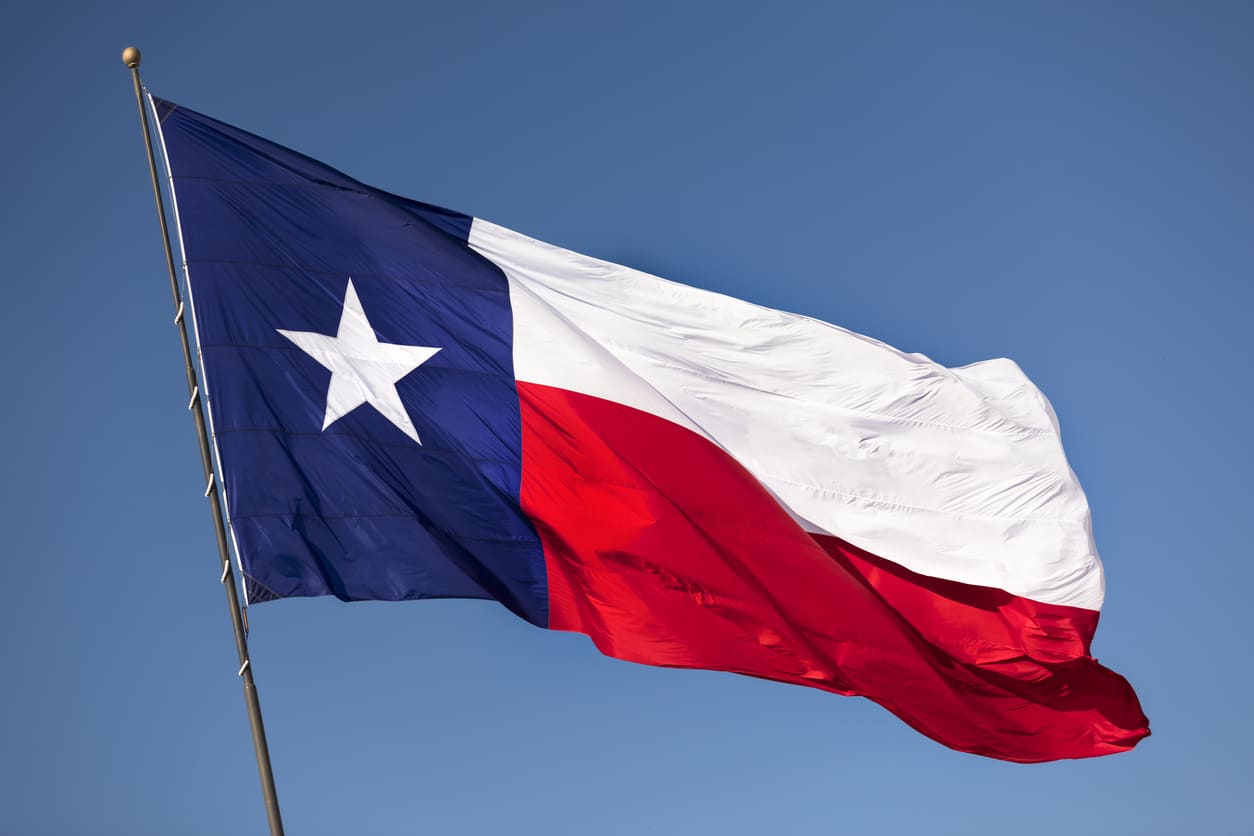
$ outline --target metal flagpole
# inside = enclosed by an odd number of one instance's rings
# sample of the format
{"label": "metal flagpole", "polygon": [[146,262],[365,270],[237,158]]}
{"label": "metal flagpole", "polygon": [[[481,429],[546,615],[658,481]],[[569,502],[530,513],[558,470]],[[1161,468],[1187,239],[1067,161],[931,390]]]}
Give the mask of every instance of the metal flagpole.
{"label": "metal flagpole", "polygon": [[141,58],[140,49],[128,46],[122,53],[123,62],[131,71],[157,209],[175,311],[174,323],[179,327],[189,398],[189,410],[193,413],[206,487],[205,494],[210,503],[221,568],[220,580],[226,592],[240,666],[237,674],[241,677],[271,836],[282,836],[283,829],[259,701],[250,661],[245,628],[228,548],[227,535],[201,402],[197,374],[194,368],[181,291],[176,271],[151,137],[151,132],[138,71]]}

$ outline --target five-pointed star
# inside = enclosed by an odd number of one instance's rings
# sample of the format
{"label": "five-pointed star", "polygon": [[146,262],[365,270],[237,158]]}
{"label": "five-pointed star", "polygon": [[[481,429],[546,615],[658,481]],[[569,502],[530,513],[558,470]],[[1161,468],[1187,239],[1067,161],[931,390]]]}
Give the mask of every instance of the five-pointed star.
{"label": "five-pointed star", "polygon": [[365,314],[350,277],[337,333],[334,337],[314,332],[275,329],[332,373],[327,397],[323,430],[364,403],[368,403],[418,444],[422,442],[397,392],[396,383],[442,349],[437,347],[398,345],[379,342]]}

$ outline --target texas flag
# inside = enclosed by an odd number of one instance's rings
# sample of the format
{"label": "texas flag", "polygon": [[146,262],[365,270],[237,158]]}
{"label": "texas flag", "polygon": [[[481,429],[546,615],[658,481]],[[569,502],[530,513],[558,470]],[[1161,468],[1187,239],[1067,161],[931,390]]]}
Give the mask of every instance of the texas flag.
{"label": "texas flag", "polygon": [[1068,466],[1049,402],[1010,360],[995,360],[952,369],[829,324],[675,283],[535,240],[492,223],[379,191],[300,154],[161,99],[152,98],[169,169],[230,528],[250,602],[302,596],[389,600],[449,597],[494,599],[536,626],[585,633],[608,656],[654,665],[730,671],[872,699],[930,738],[958,750],[1024,762],[1103,755],[1130,749],[1150,731],[1132,688],[1089,655],[1104,590],[1086,499]]}

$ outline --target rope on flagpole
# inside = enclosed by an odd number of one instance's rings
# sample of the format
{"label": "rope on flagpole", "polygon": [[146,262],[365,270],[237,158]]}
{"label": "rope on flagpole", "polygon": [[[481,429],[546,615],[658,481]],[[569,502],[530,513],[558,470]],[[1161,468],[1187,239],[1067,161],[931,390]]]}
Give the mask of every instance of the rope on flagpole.
{"label": "rope on flagpole", "polygon": [[184,304],[176,270],[151,136],[151,130],[138,69],[141,59],[140,49],[128,46],[122,53],[122,60],[131,72],[154,194],[175,310],[175,323],[179,329],[189,396],[188,408],[193,412],[206,488],[205,494],[210,504],[221,567],[221,580],[226,592],[239,661],[238,675],[242,680],[245,699],[271,836],[283,836],[283,829],[265,732],[247,644],[247,632],[232,571],[227,534],[206,425],[187,327],[184,318]]}

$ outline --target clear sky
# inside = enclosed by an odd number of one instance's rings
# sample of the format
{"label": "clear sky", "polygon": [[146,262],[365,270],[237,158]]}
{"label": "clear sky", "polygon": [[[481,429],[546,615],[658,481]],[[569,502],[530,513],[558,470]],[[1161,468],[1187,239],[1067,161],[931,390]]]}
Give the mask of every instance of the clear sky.
{"label": "clear sky", "polygon": [[301,150],[377,187],[480,216],[581,252],[842,325],[954,366],[1000,355],[1015,359],[1053,400],[1074,469],[1088,492],[1109,591],[1094,652],[1136,686],[1155,734],[1131,754],[1025,767],[947,751],[867,701],[720,673],[653,669],[601,658],[585,637],[540,631],[486,601],[346,605],[332,599],[279,601],[251,609],[253,655],[289,834],[994,833],[1252,833],[1250,590],[1251,375],[1246,357],[1254,284],[1254,6],[1247,3],[327,3],[222,3],[7,3],[3,10],[3,289],[0,336],[4,605],[0,610],[0,834],[262,834],[264,818],[199,467],[135,107],[120,49],[141,46],[145,81],[157,94]]}

